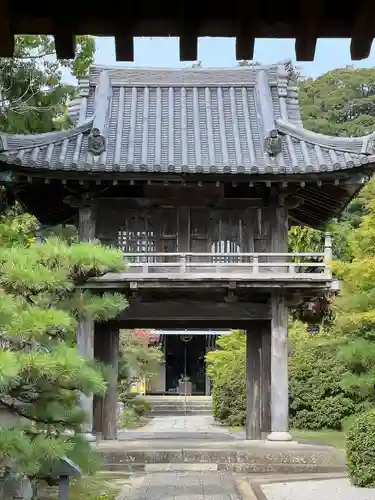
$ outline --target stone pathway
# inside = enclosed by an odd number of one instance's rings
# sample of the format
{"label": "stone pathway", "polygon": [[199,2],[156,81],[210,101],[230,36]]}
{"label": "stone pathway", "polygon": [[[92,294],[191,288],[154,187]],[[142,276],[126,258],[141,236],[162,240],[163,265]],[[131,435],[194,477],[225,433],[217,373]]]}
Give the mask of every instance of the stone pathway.
{"label": "stone pathway", "polygon": [[352,487],[348,479],[342,478],[343,479],[315,480],[290,482],[269,484],[261,486],[261,490],[268,500],[314,500],[318,499],[323,500],[375,500],[375,489],[367,489]]}
{"label": "stone pathway", "polygon": [[[124,486],[123,490],[118,497],[119,500],[241,500],[236,492],[235,481],[231,473],[211,472],[208,468],[206,471],[177,471],[150,473],[139,478],[135,478],[130,486]],[[148,425],[141,429],[128,431],[120,431],[119,440],[160,440],[167,439],[171,441],[210,439],[219,441],[234,440],[236,436],[227,429],[217,424],[211,416],[165,416],[154,418]],[[188,467],[195,464],[187,464]]]}
{"label": "stone pathway", "polygon": [[[216,446],[221,446],[220,450],[241,450],[244,445],[244,434],[231,432],[218,424],[209,416],[188,416],[155,417],[146,427],[137,430],[121,431],[117,443],[102,443],[103,449],[107,446],[113,448],[113,453],[124,448],[134,455],[148,453],[143,474],[133,476],[130,486],[125,484],[117,500],[235,500],[255,498],[249,483],[250,476],[239,474],[219,471],[215,461],[186,460],[182,457],[180,461],[170,460],[169,454],[175,458],[173,454],[180,453],[182,449],[190,456],[196,450],[200,452],[203,448],[208,453]],[[375,500],[375,496],[351,491],[346,479],[326,480],[327,476],[321,481],[306,481],[312,477],[307,476],[303,482],[298,477],[297,482],[285,482],[291,477],[282,475],[272,478],[270,474],[266,476],[253,474],[251,481],[259,479],[257,492],[266,500],[317,500]],[[164,462],[154,461],[153,450],[159,450],[154,453],[165,453]],[[244,483],[249,484],[250,492],[241,488]],[[278,484],[266,484],[271,480]],[[246,450],[251,446],[246,443]]]}
{"label": "stone pathway", "polygon": [[188,440],[207,439],[221,441],[240,439],[244,438],[243,433],[234,433],[215,422],[211,416],[165,416],[161,417],[156,417],[146,426],[140,429],[119,431],[118,440],[150,440],[155,439],[160,440],[165,439]]}
{"label": "stone pathway", "polygon": [[191,473],[189,472],[180,472],[176,473],[168,473],[150,474],[139,479],[135,479],[131,487],[125,487],[118,497],[118,500],[240,500],[240,497],[237,495],[233,479],[230,475],[218,473],[202,472]]}

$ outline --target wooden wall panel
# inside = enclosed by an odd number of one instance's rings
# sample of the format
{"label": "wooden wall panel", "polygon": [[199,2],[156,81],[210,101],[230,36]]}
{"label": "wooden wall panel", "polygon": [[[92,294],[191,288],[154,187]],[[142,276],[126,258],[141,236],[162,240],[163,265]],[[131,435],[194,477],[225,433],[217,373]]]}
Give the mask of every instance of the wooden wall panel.
{"label": "wooden wall panel", "polygon": [[119,200],[116,204],[107,202],[99,205],[97,212],[96,235],[101,241],[115,244],[119,244],[119,231],[123,231],[123,242],[127,248],[126,251],[185,252],[212,252],[215,244],[215,251],[238,252],[271,252],[273,228],[277,208],[273,206],[260,208],[234,209],[226,209],[210,207],[187,207],[123,208]]}

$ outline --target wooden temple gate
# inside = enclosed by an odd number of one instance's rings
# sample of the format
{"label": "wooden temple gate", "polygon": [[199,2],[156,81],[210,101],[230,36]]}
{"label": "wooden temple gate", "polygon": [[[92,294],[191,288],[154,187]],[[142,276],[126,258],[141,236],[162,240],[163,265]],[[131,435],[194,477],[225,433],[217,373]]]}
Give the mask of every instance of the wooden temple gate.
{"label": "wooden temple gate", "polygon": [[75,220],[82,241],[96,240],[122,248],[129,267],[126,273],[110,273],[87,282],[85,286],[98,292],[115,289],[128,297],[131,306],[105,325],[82,320],[77,331],[77,341],[81,354],[91,359],[95,356],[112,366],[112,375],[105,398],[96,402],[93,428],[93,396],[82,396],[81,403],[87,414],[87,434],[90,439],[93,431],[106,439],[116,439],[116,419],[119,328],[188,329],[219,329],[238,328],[246,330],[247,439],[289,440],[288,421],[288,309],[314,297],[324,296],[336,286],[331,273],[332,242],[329,234],[320,254],[288,254],[288,227],[294,223],[322,229],[330,218],[337,216],[373,172],[375,141],[373,135],[359,138],[331,137],[313,133],[303,128],[292,71],[288,65],[281,64],[267,67],[257,66],[224,70],[151,70],[93,67],[89,77],[82,79],[79,99],[71,104],[70,113],[74,126],[71,130],[31,136],[3,134],[0,153],[1,183],[43,223],[51,225]]}

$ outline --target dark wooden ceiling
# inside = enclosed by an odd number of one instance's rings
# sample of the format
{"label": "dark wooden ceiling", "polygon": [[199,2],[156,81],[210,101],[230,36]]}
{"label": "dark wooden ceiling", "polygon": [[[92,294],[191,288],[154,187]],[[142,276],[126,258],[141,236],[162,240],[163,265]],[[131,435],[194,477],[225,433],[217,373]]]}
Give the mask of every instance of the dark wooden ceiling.
{"label": "dark wooden ceiling", "polygon": [[62,2],[47,0],[20,3],[8,0],[0,0],[1,7],[0,24],[0,56],[13,56],[14,34],[49,34],[55,36],[57,54],[59,58],[70,58],[74,56],[74,35],[115,36],[117,60],[133,61],[133,37],[171,36],[180,37],[180,60],[185,61],[197,61],[197,37],[236,37],[236,59],[253,59],[254,40],[258,38],[295,38],[296,59],[300,61],[310,61],[314,59],[317,38],[351,38],[350,51],[352,60],[359,60],[368,57],[375,32],[375,6],[373,0],[361,0],[346,2],[342,0],[285,0],[278,2],[274,0],[233,0],[225,3],[214,0],[122,0],[108,0],[102,3],[81,2],[69,0]]}

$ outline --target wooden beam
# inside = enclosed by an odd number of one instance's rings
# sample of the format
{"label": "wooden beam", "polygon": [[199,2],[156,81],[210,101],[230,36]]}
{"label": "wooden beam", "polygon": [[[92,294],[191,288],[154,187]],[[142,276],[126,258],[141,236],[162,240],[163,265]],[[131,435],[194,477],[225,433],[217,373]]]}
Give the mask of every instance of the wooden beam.
{"label": "wooden beam", "polygon": [[115,35],[115,46],[116,60],[121,61],[134,62],[134,41],[132,33],[128,31],[124,33],[118,34]]}
{"label": "wooden beam", "polygon": [[57,59],[74,59],[76,50],[76,41],[75,37],[69,29],[65,30],[60,27],[54,32],[55,50]]}
{"label": "wooden beam", "polygon": [[180,61],[198,61],[198,34],[200,22],[200,19],[194,15],[194,10],[192,10],[191,5],[187,0],[180,0],[179,4],[180,6],[180,23],[179,46]]}
{"label": "wooden beam", "polygon": [[1,0],[0,3],[0,57],[13,57],[14,53],[14,43],[15,45],[14,35],[12,31],[11,26],[8,9],[8,0]]}
{"label": "wooden beam", "polygon": [[130,307],[118,315],[116,320],[121,321],[131,321],[141,323],[145,321],[158,321],[162,320],[181,321],[204,320],[250,320],[265,320],[270,319],[271,312],[269,304],[249,303],[242,303],[238,302],[229,304],[207,301],[208,302],[187,300],[174,301],[170,300],[165,301],[144,302],[139,300],[135,300],[130,303]]}
{"label": "wooden beam", "polygon": [[252,26],[250,22],[248,26],[242,25],[239,33],[236,38],[235,51],[236,49],[236,60],[239,61],[243,60],[245,61],[253,59],[254,55],[255,39],[252,33]]}
{"label": "wooden beam", "polygon": [[255,32],[255,25],[258,15],[258,4],[255,2],[244,2],[241,0],[231,0],[235,3],[235,7],[237,22],[237,33],[235,45],[236,55],[236,60],[238,61],[245,60],[243,61],[253,60],[254,55],[255,39],[254,30]]}
{"label": "wooden beam", "polygon": [[350,52],[352,60],[360,60],[368,58],[370,53],[375,31],[375,10],[373,1],[369,0],[360,0],[357,17],[354,25],[350,47]]}
{"label": "wooden beam", "polygon": [[196,34],[192,34],[187,31],[179,36],[179,46],[180,60],[184,62],[189,61],[198,61],[198,38]]}
{"label": "wooden beam", "polygon": [[295,48],[297,61],[314,61],[316,47],[318,36],[318,30],[321,7],[322,0],[304,0],[299,2],[300,7],[300,11],[298,33],[296,37]]}

